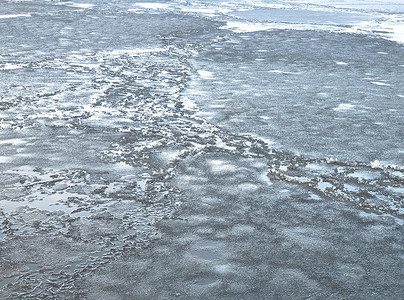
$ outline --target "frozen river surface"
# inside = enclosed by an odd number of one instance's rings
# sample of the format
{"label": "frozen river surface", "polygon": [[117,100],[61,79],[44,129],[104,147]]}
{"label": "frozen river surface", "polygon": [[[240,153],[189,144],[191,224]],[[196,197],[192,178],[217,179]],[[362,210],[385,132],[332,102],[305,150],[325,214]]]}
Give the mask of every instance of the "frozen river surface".
{"label": "frozen river surface", "polygon": [[404,50],[404,5],[399,1],[276,1],[204,1],[136,2],[120,1],[2,1],[0,10],[0,299],[401,299],[404,294]]}

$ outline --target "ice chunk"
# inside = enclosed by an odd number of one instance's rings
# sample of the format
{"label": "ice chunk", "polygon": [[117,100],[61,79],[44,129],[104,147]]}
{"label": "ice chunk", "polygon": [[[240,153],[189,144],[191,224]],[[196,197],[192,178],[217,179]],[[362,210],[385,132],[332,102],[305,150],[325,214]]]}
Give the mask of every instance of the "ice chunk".
{"label": "ice chunk", "polygon": [[376,161],[371,162],[371,167],[374,168],[381,168],[382,166],[382,165],[379,160],[374,160]]}

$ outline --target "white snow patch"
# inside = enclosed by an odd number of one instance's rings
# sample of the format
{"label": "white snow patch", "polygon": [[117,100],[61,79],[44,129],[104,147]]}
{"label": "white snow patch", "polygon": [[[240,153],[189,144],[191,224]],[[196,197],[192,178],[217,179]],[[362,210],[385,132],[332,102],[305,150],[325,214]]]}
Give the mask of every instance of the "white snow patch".
{"label": "white snow patch", "polygon": [[67,6],[73,7],[86,9],[90,9],[94,7],[96,5],[92,4],[78,3],[74,3]]}
{"label": "white snow patch", "polygon": [[135,3],[136,6],[139,6],[143,8],[157,10],[164,9],[168,9],[170,5],[171,4],[163,3]]}
{"label": "white snow patch", "polygon": [[184,109],[191,110],[195,110],[197,109],[197,105],[192,101],[188,98],[187,97],[183,97],[182,100],[182,102]]}
{"label": "white snow patch", "polygon": [[3,163],[7,163],[11,161],[12,159],[10,157],[4,156],[0,156],[0,164]]}
{"label": "white snow patch", "polygon": [[222,29],[229,29],[235,32],[240,33],[262,31],[267,30],[273,28],[273,25],[265,24],[254,23],[236,22],[230,21],[226,23],[228,24],[224,26],[223,25]]}
{"label": "white snow patch", "polygon": [[221,160],[209,160],[208,163],[210,164],[211,170],[214,173],[231,173],[236,171],[237,169],[238,168],[234,165],[228,164]]}
{"label": "white snow patch", "polygon": [[340,111],[352,109],[354,106],[355,108],[355,105],[345,103],[339,104],[338,107],[332,109],[335,111]]}
{"label": "white snow patch", "polygon": [[128,12],[137,12],[135,13],[139,12],[143,12],[143,10],[141,9],[128,9]]}
{"label": "white snow patch", "polygon": [[11,144],[16,146],[21,145],[23,145],[27,143],[27,142],[22,139],[16,138],[12,139],[8,139],[2,140],[0,141],[0,145],[4,145]]}
{"label": "white snow patch", "polygon": [[237,21],[230,21],[224,26],[220,29],[228,29],[233,31],[237,33],[243,33],[250,32],[271,30],[284,29],[291,30],[289,29],[298,30],[318,30],[322,31],[343,32],[357,32],[350,29],[350,31],[342,28],[338,26],[328,25],[314,24],[310,23],[304,24],[278,23],[252,23]]}
{"label": "white snow patch", "polygon": [[297,75],[301,73],[297,72],[291,72],[279,70],[271,70],[267,72],[272,73],[281,74],[288,75]]}
{"label": "white snow patch", "polygon": [[390,86],[390,84],[384,82],[378,81],[375,81],[371,82],[372,84],[382,86]]}
{"label": "white snow patch", "polygon": [[198,69],[198,74],[199,74],[201,78],[206,79],[210,79],[214,78],[213,73],[209,71],[199,70]]}
{"label": "white snow patch", "polygon": [[[402,14],[381,14],[377,16],[380,17],[379,18],[359,23],[359,24],[351,29],[359,33],[364,32],[380,36],[383,38],[394,41],[400,43],[404,43],[404,18]],[[378,52],[378,54],[385,55],[388,53],[383,52]]]}
{"label": "white snow patch", "polygon": [[1,65],[0,63],[0,70],[12,70],[24,68],[22,67],[24,66],[10,63],[5,63],[7,64],[3,64]]}
{"label": "white snow patch", "polygon": [[266,120],[272,119],[272,117],[266,116],[260,116],[261,119]]}
{"label": "white snow patch", "polygon": [[7,15],[0,15],[0,19],[16,18],[19,17],[31,17],[31,14],[9,14]]}

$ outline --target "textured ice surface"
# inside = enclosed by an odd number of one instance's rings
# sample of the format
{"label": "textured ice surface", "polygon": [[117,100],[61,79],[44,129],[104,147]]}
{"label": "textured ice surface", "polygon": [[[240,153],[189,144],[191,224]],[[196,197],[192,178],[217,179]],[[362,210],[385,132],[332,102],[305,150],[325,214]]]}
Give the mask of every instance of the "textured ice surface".
{"label": "textured ice surface", "polygon": [[[298,186],[278,181],[268,185],[261,182],[257,174],[265,170],[265,159],[244,159],[236,155],[217,154],[210,153],[200,157],[184,160],[174,183],[184,191],[186,200],[176,218],[160,222],[159,227],[163,233],[161,239],[151,248],[136,257],[125,254],[86,278],[79,286],[85,290],[90,290],[89,297],[94,299],[102,297],[111,298],[118,297],[122,293],[145,299],[153,299],[177,297],[181,299],[198,298],[205,299],[218,298],[222,299],[301,298],[307,297],[326,298],[364,297],[375,298],[379,297],[396,298],[402,293],[401,261],[394,258],[401,253],[402,228],[392,217],[356,211],[349,203],[319,200],[308,191]],[[231,161],[239,171],[219,178],[206,167],[213,161]],[[259,189],[245,193],[238,183],[249,180]],[[134,276],[128,279],[122,271],[129,268]],[[200,178],[190,182],[183,179],[190,176]],[[389,254],[381,253],[388,249]]]}
{"label": "textured ice surface", "polygon": [[[401,151],[403,138],[399,129],[401,122],[401,98],[395,95],[402,94],[401,76],[403,72],[396,62],[403,59],[402,46],[382,40],[375,44],[374,39],[359,36],[341,35],[331,35],[319,32],[277,31],[245,33],[214,45],[194,60],[194,66],[215,74],[216,78],[226,78],[223,85],[214,85],[195,76],[188,98],[210,114],[210,121],[230,129],[235,129],[239,132],[249,132],[284,145],[296,152],[307,153],[317,157],[335,156],[342,159],[368,161],[378,159],[391,164],[402,165],[403,159]],[[221,102],[220,110],[211,106],[217,99],[228,100]],[[271,118],[256,118],[257,113]],[[343,62],[347,65],[338,65],[334,62]],[[389,55],[382,55],[377,52],[385,52]],[[258,51],[266,48],[266,52]],[[202,90],[204,94],[197,94]]]}
{"label": "textured ice surface", "polygon": [[[269,299],[334,298],[399,299],[403,293],[402,265],[403,249],[403,192],[404,184],[402,122],[402,46],[378,37],[390,38],[393,31],[371,32],[381,24],[401,25],[396,12],[386,16],[383,10],[369,11],[294,3],[191,1],[154,2],[98,1],[93,4],[57,1],[3,1],[0,16],[0,29],[3,38],[0,47],[0,266],[0,299]],[[323,11],[334,18],[332,24],[296,22],[298,11],[304,20]],[[369,22],[352,25],[340,16],[355,17],[374,16]],[[276,20],[263,20],[258,12],[279,9]],[[281,21],[292,9],[296,20],[293,25]]]}

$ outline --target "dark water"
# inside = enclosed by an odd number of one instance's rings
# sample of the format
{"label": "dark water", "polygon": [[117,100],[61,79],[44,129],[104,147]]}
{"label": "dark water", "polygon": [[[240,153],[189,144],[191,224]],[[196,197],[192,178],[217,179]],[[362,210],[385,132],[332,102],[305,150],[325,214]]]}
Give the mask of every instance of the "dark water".
{"label": "dark water", "polygon": [[0,7],[0,286],[0,299],[397,299],[403,294],[403,209],[404,183],[403,104],[404,52],[399,40],[402,12],[400,4],[356,7],[354,2],[339,8],[328,3],[246,2],[223,3],[218,1],[188,3],[176,2],[143,3],[100,1],[90,4],[55,1],[4,1]]}

